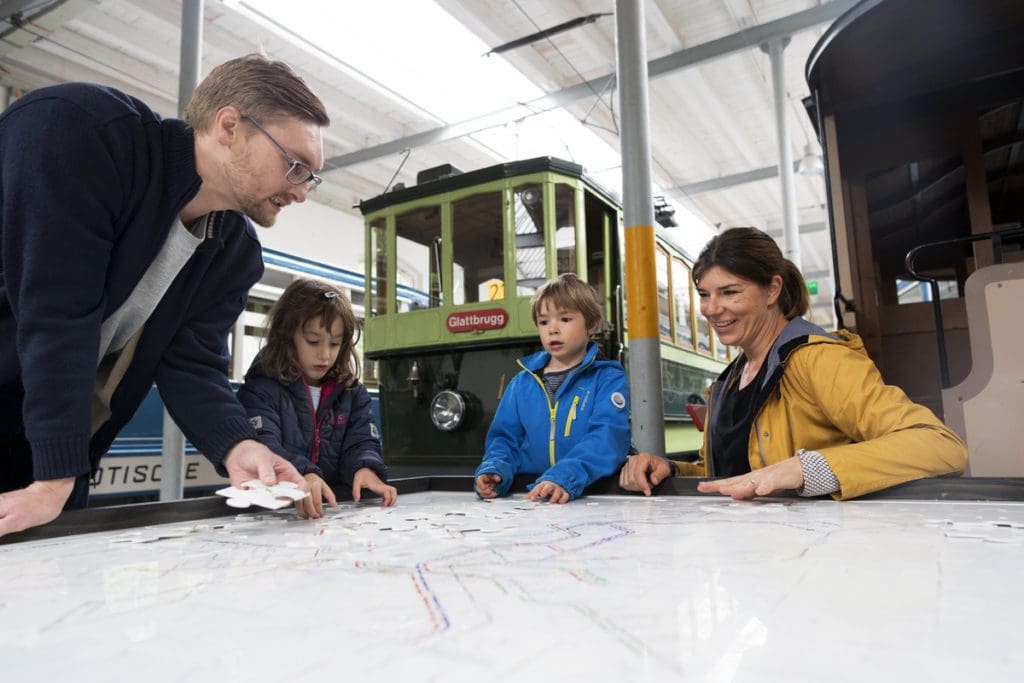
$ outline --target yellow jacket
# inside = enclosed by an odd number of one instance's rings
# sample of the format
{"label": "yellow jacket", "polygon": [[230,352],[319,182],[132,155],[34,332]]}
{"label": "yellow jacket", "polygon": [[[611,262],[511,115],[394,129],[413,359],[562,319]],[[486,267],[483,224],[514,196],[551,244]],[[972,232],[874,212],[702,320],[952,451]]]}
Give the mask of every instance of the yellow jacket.
{"label": "yellow jacket", "polygon": [[[913,403],[900,388],[884,384],[876,366],[868,356],[859,337],[847,331],[827,332],[797,317],[783,330],[765,362],[769,365],[749,437],[748,456],[752,471],[794,456],[798,449],[819,451],[826,460],[842,487],[832,497],[846,500],[919,478],[963,473],[968,459],[966,445],[927,408]],[[716,399],[733,380],[734,362],[711,388],[704,441],[698,463],[674,462],[680,475],[709,476],[706,466],[711,452]]]}

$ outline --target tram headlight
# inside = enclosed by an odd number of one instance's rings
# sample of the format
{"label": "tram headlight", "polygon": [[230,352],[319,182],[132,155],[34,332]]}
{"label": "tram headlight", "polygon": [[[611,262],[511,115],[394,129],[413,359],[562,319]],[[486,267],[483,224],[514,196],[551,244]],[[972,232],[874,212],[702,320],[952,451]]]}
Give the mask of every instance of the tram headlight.
{"label": "tram headlight", "polygon": [[431,420],[435,427],[443,431],[452,431],[456,429],[464,422],[467,412],[467,402],[460,393],[450,390],[443,390],[436,394],[431,402],[430,409]]}

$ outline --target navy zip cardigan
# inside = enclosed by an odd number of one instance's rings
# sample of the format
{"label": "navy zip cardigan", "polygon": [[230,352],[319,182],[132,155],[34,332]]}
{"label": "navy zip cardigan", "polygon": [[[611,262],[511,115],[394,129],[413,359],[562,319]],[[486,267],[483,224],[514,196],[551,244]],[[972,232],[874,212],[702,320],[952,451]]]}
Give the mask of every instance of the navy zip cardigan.
{"label": "navy zip cardigan", "polygon": [[227,333],[243,309],[250,286],[263,275],[260,243],[249,220],[238,212],[219,212],[201,245],[183,267],[147,321],[130,366],[111,399],[111,418],[91,436],[90,418],[102,321],[125,301],[152,262],[180,211],[197,194],[202,181],[196,171],[193,131],[181,120],[163,119],[137,99],[103,86],[75,83],[38,89],[15,102],[0,119],[0,437],[29,439],[35,480],[84,475],[95,466],[156,381],[163,401],[188,438],[224,473],[222,459],[239,440],[257,437],[228,383]]}

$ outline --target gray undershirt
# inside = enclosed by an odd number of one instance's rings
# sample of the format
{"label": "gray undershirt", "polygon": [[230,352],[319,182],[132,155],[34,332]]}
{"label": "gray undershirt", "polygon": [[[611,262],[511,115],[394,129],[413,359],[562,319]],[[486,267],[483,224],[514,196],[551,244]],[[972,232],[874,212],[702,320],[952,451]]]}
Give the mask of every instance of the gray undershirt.
{"label": "gray undershirt", "polygon": [[210,214],[193,224],[193,232],[186,228],[179,219],[175,219],[168,236],[154,260],[125,302],[102,322],[96,376],[90,413],[91,435],[95,434],[111,417],[110,403],[114,393],[133,360],[135,348],[145,324],[175,278],[205,238]]}
{"label": "gray undershirt", "polygon": [[102,322],[97,365],[108,355],[120,351],[132,336],[139,331],[151,315],[173,281],[204,239],[208,216],[194,224],[193,232],[189,231],[177,217],[161,249],[126,301]]}

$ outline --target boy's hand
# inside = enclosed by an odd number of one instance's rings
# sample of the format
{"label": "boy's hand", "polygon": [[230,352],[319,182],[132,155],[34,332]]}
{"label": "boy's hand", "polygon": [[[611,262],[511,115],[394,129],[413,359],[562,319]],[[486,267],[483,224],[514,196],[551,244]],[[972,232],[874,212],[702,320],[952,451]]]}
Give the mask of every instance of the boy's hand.
{"label": "boy's hand", "polygon": [[502,479],[500,475],[492,473],[486,473],[477,477],[475,484],[476,491],[480,497],[488,499],[497,497],[497,486],[501,483]]}
{"label": "boy's hand", "polygon": [[569,494],[562,486],[550,481],[541,481],[533,487],[533,488],[525,497],[527,500],[538,501],[549,497],[549,503],[563,504],[569,502],[570,498]]}
{"label": "boy's hand", "polygon": [[328,505],[333,507],[336,503],[336,499],[331,489],[325,481],[315,473],[309,473],[303,476],[311,496],[295,502],[298,513],[301,518],[319,518],[323,516],[323,501],[327,501]]}
{"label": "boy's hand", "polygon": [[354,502],[358,503],[360,500],[361,490],[365,488],[381,496],[383,508],[393,506],[397,498],[397,492],[396,488],[385,483],[381,480],[375,471],[366,467],[357,470],[353,479],[352,497]]}

